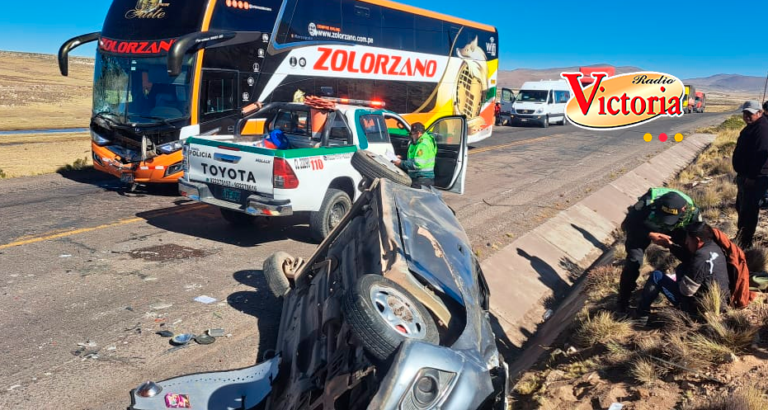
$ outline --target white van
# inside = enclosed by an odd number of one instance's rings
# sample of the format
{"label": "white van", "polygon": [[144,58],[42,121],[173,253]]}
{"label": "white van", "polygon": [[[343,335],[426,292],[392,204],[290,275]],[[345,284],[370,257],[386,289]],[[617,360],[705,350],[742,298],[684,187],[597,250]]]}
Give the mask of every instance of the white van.
{"label": "white van", "polygon": [[565,115],[565,111],[566,105],[570,98],[570,88],[565,80],[559,80],[557,81],[530,81],[523,84],[513,104],[512,115],[512,119],[513,125],[532,124],[536,124],[542,127],[547,127],[551,124],[555,124],[564,125],[566,120]]}

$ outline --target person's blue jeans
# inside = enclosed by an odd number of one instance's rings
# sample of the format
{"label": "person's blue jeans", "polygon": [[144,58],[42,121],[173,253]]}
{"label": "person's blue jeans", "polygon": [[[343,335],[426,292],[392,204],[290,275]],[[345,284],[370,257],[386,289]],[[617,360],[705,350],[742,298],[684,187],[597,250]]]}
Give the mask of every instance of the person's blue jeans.
{"label": "person's blue jeans", "polygon": [[638,313],[641,317],[650,314],[650,307],[662,292],[672,305],[679,306],[683,298],[676,281],[668,276],[663,272],[657,270],[652,272],[644,287]]}

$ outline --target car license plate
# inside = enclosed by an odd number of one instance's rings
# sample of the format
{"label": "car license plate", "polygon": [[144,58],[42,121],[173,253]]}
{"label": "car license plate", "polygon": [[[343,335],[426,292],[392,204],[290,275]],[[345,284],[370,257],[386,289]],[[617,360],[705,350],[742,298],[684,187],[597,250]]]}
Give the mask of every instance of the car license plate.
{"label": "car license plate", "polygon": [[528,119],[521,119],[522,122],[527,122]]}
{"label": "car license plate", "polygon": [[224,200],[231,202],[239,203],[240,201],[241,193],[238,189],[223,188],[222,191],[222,195]]}
{"label": "car license plate", "polygon": [[134,175],[131,173],[122,173],[120,179],[122,183],[126,183],[131,184],[134,182]]}

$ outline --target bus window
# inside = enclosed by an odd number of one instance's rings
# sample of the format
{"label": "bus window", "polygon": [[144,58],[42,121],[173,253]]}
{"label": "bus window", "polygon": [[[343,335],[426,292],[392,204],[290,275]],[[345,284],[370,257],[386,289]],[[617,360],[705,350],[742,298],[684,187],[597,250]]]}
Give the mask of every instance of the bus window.
{"label": "bus window", "polygon": [[201,106],[202,112],[206,120],[217,118],[228,115],[236,108],[235,99],[237,88],[236,84],[237,76],[237,72],[222,71],[204,70],[202,81],[202,102]]}
{"label": "bus window", "polygon": [[444,54],[447,47],[447,39],[443,32],[443,22],[439,20],[416,15],[415,20],[415,49],[422,53],[435,54],[439,55]]}
{"label": "bus window", "polygon": [[363,115],[359,117],[359,122],[369,143],[384,143],[389,142],[387,131],[387,125],[381,115]]}
{"label": "bus window", "polygon": [[377,45],[380,47],[401,50],[413,50],[414,44],[414,14],[408,13],[402,11],[384,8],[382,10],[382,18],[381,23],[382,27],[381,44]]}
{"label": "bus window", "polygon": [[[285,10],[278,34],[278,41],[287,43],[305,41],[337,41],[342,26],[341,11],[341,0],[325,0],[321,2],[316,0],[297,0],[294,10]],[[291,19],[289,25],[287,19]]]}
{"label": "bus window", "polygon": [[375,46],[381,36],[381,13],[379,5],[367,4],[358,4],[358,2],[348,1],[342,1],[342,8],[343,23],[342,32],[346,35],[350,35],[358,37],[356,43],[366,45]]}

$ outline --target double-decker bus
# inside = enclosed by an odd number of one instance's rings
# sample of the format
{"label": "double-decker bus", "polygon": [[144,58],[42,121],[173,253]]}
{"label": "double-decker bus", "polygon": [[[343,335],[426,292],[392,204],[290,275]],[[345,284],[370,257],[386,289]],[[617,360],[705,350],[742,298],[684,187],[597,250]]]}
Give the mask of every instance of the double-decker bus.
{"label": "double-decker bus", "polygon": [[182,173],[182,139],[195,135],[233,134],[240,118],[259,108],[258,103],[299,101],[305,95],[312,95],[374,101],[403,116],[407,121],[427,124],[444,115],[467,115],[471,143],[489,137],[492,131],[498,63],[498,34],[494,27],[383,0],[263,0],[258,2],[223,0],[113,0],[101,31],[69,39],[59,50],[59,64],[63,75],[67,75],[67,57],[72,48],[98,40],[93,88],[93,110],[90,124],[94,167],[131,183],[176,182]]}

